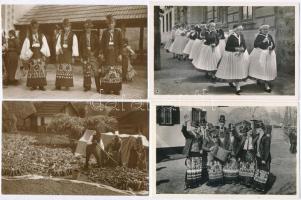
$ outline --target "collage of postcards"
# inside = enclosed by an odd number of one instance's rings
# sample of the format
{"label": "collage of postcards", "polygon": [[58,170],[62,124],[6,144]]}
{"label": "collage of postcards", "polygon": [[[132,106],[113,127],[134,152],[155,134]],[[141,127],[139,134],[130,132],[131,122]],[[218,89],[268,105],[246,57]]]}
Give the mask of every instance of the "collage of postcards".
{"label": "collage of postcards", "polygon": [[0,93],[1,104],[0,165],[0,199],[18,200],[23,199],[143,199],[147,200],[184,199],[265,199],[300,199],[300,108],[300,2],[296,0],[259,0],[251,1],[239,0],[221,1],[187,0],[110,0],[104,1],[82,0],[48,1],[18,0],[14,1],[0,0],[2,45]]}

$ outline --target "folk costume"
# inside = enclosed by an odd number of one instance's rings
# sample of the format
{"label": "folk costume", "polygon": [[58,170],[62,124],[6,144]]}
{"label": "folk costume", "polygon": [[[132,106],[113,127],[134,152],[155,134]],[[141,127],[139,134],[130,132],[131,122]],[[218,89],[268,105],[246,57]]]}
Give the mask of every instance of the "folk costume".
{"label": "folk costume", "polygon": [[178,59],[182,59],[181,58],[183,54],[183,51],[189,39],[186,37],[186,33],[185,29],[181,28],[177,30],[175,34],[175,39],[169,50],[171,52],[175,54],[178,58]]}
{"label": "folk costume", "polygon": [[91,89],[92,81],[92,77],[94,77],[96,88],[97,91],[100,92],[100,80],[99,65],[97,57],[99,54],[99,39],[97,35],[90,30],[93,26],[91,20],[86,20],[85,25],[84,23],[85,29],[85,30],[80,38],[79,47],[79,51],[81,56],[81,60],[83,64],[83,77],[84,75],[83,84],[84,90],[87,91]]}
{"label": "folk costume", "polygon": [[185,145],[183,150],[183,154],[187,156],[186,157],[185,164],[187,168],[185,176],[185,184],[187,188],[190,188],[197,187],[200,183],[202,179],[202,155],[201,153],[203,140],[202,136],[195,132],[187,129],[187,123],[186,121],[182,127],[182,133],[185,138]]}
{"label": "folk costume", "polygon": [[202,27],[196,26],[196,30],[197,34],[196,39],[195,39],[191,49],[191,51],[189,55],[189,59],[194,61],[194,60],[198,59],[198,55],[199,56],[203,46],[204,46],[205,39],[205,35],[206,29],[205,25],[202,25]]}
{"label": "folk costume", "polygon": [[[226,44],[225,51],[215,77],[232,82],[238,80],[242,80],[247,78],[248,74],[248,66],[249,56],[247,51],[246,50],[246,46],[244,38],[242,34],[239,35],[235,33],[234,33],[229,36],[229,37]],[[239,47],[243,48],[243,52],[239,52],[238,49]]]}
{"label": "folk costume", "polygon": [[64,29],[60,35],[59,36],[56,45],[56,53],[58,56],[58,61],[56,73],[56,81],[55,83],[56,89],[61,89],[61,87],[67,87],[65,88],[74,87],[73,80],[72,58],[75,57],[79,56],[78,45],[78,41],[77,36],[73,33],[71,29],[71,25],[68,19],[64,19],[63,21],[63,25]]}
{"label": "folk costume", "polygon": [[[32,20],[31,23],[31,29],[28,34],[23,43],[23,44],[20,55],[20,59],[28,63],[29,63],[29,67],[27,75],[27,84],[26,82],[27,87],[29,87],[33,90],[39,87],[40,90],[45,90],[45,88],[43,88],[47,85],[46,76],[46,57],[50,57],[50,52],[48,44],[46,38],[42,33],[38,31],[39,24],[36,20]],[[35,28],[35,32],[31,31]]]}
{"label": "folk costume", "polygon": [[15,77],[18,65],[19,56],[20,48],[19,40],[16,37],[15,31],[14,30],[10,30],[9,33],[10,38],[9,36],[7,43],[7,48],[6,61],[2,61],[6,63],[6,69],[8,81],[8,84],[16,84],[17,82],[16,78]]}
{"label": "folk costume", "polygon": [[174,27],[173,28],[171,31],[171,37],[165,44],[164,48],[168,53],[171,46],[175,39],[175,37],[176,29],[178,28]]}
{"label": "folk costume", "polygon": [[[102,58],[102,71],[103,77],[101,83],[101,87],[104,93],[108,93],[112,92],[117,95],[119,95],[122,88],[122,65],[121,65],[123,42],[121,30],[113,27],[112,27],[103,31],[102,37],[100,43],[100,54]],[[107,22],[110,27],[113,23],[115,27],[115,19],[110,14],[107,18]]]}
{"label": "folk costume", "polygon": [[[256,38],[254,42],[254,48],[251,53],[250,58],[250,63],[249,76],[258,80],[263,81],[267,83],[273,80],[277,77],[277,70],[276,55],[274,50],[275,48],[275,43],[272,36],[270,34],[261,32],[256,36]],[[270,86],[266,84],[266,90],[267,92],[271,92]],[[265,25],[261,27],[264,28],[269,26]]]}
{"label": "folk costume", "polygon": [[215,71],[217,70],[217,66],[219,61],[221,57],[220,51],[218,47],[219,41],[218,36],[216,31],[212,29],[205,32],[205,39],[204,46],[203,46],[197,59],[193,60],[192,64],[194,65],[196,69],[202,70],[210,73],[210,75]]}
{"label": "folk costume", "polygon": [[189,56],[191,52],[192,47],[195,40],[198,36],[198,32],[197,34],[196,30],[191,30],[188,34],[189,41],[188,42],[185,47],[183,51],[183,55],[184,54]]}

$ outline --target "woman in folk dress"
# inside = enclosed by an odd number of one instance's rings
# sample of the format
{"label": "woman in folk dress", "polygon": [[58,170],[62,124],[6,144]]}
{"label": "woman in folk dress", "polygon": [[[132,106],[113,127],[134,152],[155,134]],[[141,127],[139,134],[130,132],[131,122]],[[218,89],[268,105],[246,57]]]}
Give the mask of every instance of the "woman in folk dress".
{"label": "woman in folk dress", "polygon": [[204,45],[201,50],[198,58],[192,62],[194,66],[198,69],[205,71],[206,71],[206,76],[210,79],[214,81],[215,80],[215,76],[214,72],[217,70],[217,66],[219,61],[221,57],[220,50],[218,47],[219,41],[217,33],[215,29],[216,25],[214,22],[210,22],[208,28],[208,29],[205,33],[205,40]]}
{"label": "woman in folk dress", "polygon": [[20,46],[19,41],[14,30],[10,30],[9,33],[9,37],[7,43],[7,54],[6,58],[7,60],[5,61],[7,65],[5,66],[6,68],[7,73],[8,77],[8,84],[16,85],[18,82],[15,77],[18,65],[19,55],[20,50]]}
{"label": "woman in folk dress", "polygon": [[56,53],[58,56],[58,62],[56,74],[56,81],[55,83],[56,89],[60,90],[61,88],[62,87],[66,87],[64,88],[69,89],[69,87],[73,87],[73,74],[72,65],[74,61],[74,57],[80,56],[79,55],[78,44],[78,40],[76,35],[72,32],[71,28],[71,24],[68,19],[64,19],[63,22],[63,30],[61,34],[58,38],[57,40],[56,47]]}
{"label": "woman in folk dress", "polygon": [[274,49],[275,49],[275,43],[272,36],[269,33],[269,25],[262,25],[259,29],[259,33],[256,38],[254,42],[254,48],[251,53],[250,58],[250,63],[249,76],[258,80],[258,84],[259,82],[260,81],[264,81],[265,91],[269,93],[272,91],[271,86],[271,81],[272,81],[277,77],[277,73],[276,56]]}
{"label": "woman in folk dress", "polygon": [[28,63],[29,63],[29,68],[27,78],[27,87],[29,87],[33,90],[39,89],[44,91],[47,84],[46,77],[46,57],[50,57],[50,52],[48,44],[45,36],[39,30],[39,25],[36,20],[32,20],[30,29],[23,43],[20,55],[20,59]]}
{"label": "woman in folk dress", "polygon": [[189,40],[185,47],[183,51],[184,56],[184,60],[186,60],[189,56],[191,52],[192,47],[198,35],[197,36],[197,32],[194,26],[193,25],[191,29],[188,33],[188,36]]}
{"label": "woman in folk dress", "polygon": [[167,51],[165,52],[169,52],[169,50],[171,46],[175,39],[175,34],[178,27],[177,26],[176,24],[175,27],[174,25],[171,31],[171,37],[166,43],[164,47],[164,49]]}
{"label": "woman in folk dress", "polygon": [[243,28],[242,25],[233,25],[234,31],[228,38],[226,45],[224,54],[221,61],[216,74],[217,78],[228,81],[230,86],[236,88],[235,94],[240,95],[241,91],[239,81],[246,79],[248,77],[249,55],[246,49],[246,46],[243,34],[242,33]]}
{"label": "woman in folk dress", "polygon": [[169,50],[170,52],[174,53],[175,57],[179,60],[181,60],[183,56],[183,51],[185,47],[187,42],[188,42],[188,38],[186,36],[186,30],[184,29],[184,25],[183,25],[176,31],[175,38],[175,39]]}
{"label": "woman in folk dress", "polygon": [[192,60],[198,59],[197,58],[203,46],[205,36],[206,26],[205,24],[200,24],[202,25],[196,25],[196,27],[195,27],[197,35],[192,46],[191,51],[189,55],[189,59]]}

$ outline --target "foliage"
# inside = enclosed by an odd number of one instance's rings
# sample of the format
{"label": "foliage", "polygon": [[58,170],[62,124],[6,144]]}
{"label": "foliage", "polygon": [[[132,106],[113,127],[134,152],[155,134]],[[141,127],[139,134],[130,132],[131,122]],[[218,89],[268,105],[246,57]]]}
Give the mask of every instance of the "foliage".
{"label": "foliage", "polygon": [[17,125],[16,127],[17,122],[17,118],[16,117],[13,113],[9,112],[9,109],[8,109],[6,104],[4,103],[3,102],[3,107],[2,114],[3,118],[2,119],[2,128],[3,132],[7,132],[9,133],[16,132],[17,130]]}

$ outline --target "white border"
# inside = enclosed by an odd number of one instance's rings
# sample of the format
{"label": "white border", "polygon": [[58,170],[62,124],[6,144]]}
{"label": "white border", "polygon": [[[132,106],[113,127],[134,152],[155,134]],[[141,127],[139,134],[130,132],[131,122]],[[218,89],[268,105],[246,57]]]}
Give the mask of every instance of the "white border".
{"label": "white border", "polygon": [[279,101],[272,104],[268,101],[257,102],[251,101],[242,102],[224,101],[202,101],[198,102],[192,101],[184,101],[186,102],[174,101],[165,102],[159,101],[153,101],[150,108],[152,121],[150,132],[151,130],[152,135],[152,141],[150,145],[153,150],[150,155],[150,160],[151,166],[150,177],[152,177],[151,188],[150,194],[155,196],[161,199],[185,198],[190,199],[196,198],[203,199],[203,198],[210,199],[297,199],[300,194],[300,164],[299,143],[297,145],[298,150],[296,156],[297,161],[296,164],[296,195],[272,195],[266,194],[262,195],[250,194],[156,194],[156,139],[156,106],[161,105],[167,105],[184,107],[187,106],[224,106],[233,106],[237,107],[252,106],[271,107],[297,106],[297,116],[299,120],[297,120],[297,130],[299,142],[300,141],[300,125],[300,117],[299,106],[297,102],[281,102]]}
{"label": "white border", "polygon": [[[251,100],[249,99],[260,101],[268,99],[272,101],[275,99],[282,101],[291,100],[299,101],[299,89],[300,57],[300,16],[299,3],[296,1],[287,0],[289,1],[257,1],[259,0],[251,1],[245,1],[241,0],[233,1],[233,0],[225,2],[220,0],[208,2],[201,0],[197,1],[193,0],[184,1],[178,0],[150,0],[149,5],[149,10],[148,14],[149,20],[149,53],[149,96],[151,99],[162,100],[171,100],[169,99],[178,100],[207,100],[209,101],[218,99],[219,100]],[[226,95],[211,94],[205,95],[174,95],[154,94],[155,90],[154,85],[155,81],[154,72],[154,6],[165,6],[163,5],[185,6],[189,5],[190,6],[243,6],[247,5],[252,6],[294,6],[295,8],[295,95],[242,95],[238,96],[234,94]]]}

